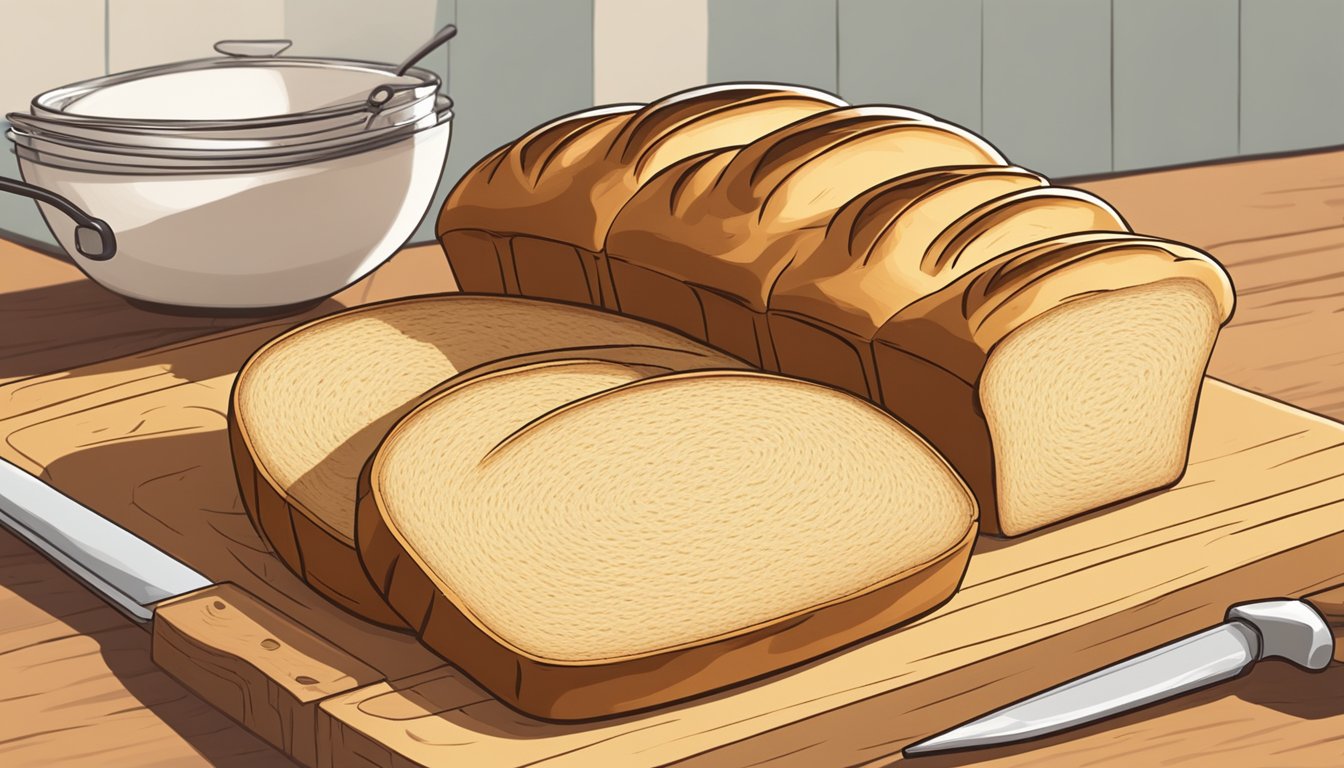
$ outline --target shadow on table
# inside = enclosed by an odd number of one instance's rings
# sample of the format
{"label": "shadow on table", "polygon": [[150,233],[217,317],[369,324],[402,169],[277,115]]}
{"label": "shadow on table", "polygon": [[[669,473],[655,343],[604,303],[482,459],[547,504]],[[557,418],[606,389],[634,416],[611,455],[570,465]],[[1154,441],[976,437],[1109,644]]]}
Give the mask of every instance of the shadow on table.
{"label": "shadow on table", "polygon": [[[329,298],[301,313],[244,316],[172,314],[140,307],[87,279],[83,279],[0,294],[0,326],[5,329],[0,338],[0,381],[46,374],[140,352],[148,349],[246,325],[292,318],[293,322],[344,308],[341,303]],[[206,378],[210,372],[186,372],[182,378]]]}

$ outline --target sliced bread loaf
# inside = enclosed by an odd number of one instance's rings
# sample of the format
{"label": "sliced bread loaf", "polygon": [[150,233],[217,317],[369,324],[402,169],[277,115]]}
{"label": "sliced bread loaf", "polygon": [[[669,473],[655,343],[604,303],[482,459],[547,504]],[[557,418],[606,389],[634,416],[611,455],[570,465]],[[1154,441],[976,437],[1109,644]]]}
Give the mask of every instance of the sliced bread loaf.
{"label": "sliced bread loaf", "polygon": [[363,617],[386,624],[401,624],[366,579],[354,550],[354,511],[357,474],[387,429],[429,391],[451,378],[511,364],[528,355],[595,355],[654,366],[653,371],[743,367],[743,363],[662,328],[599,310],[517,298],[454,295],[407,299],[366,306],[310,322],[279,337],[257,351],[240,372],[232,394],[229,423],[235,467],[243,499],[253,521],[284,562],[322,594]]}
{"label": "sliced bread loaf", "polygon": [[[880,404],[926,436],[961,472],[978,498],[985,531],[1018,534],[1167,485],[1182,473],[1200,380],[1219,329],[1233,311],[1233,289],[1225,272],[1208,255],[1178,243],[1134,235],[1119,213],[1088,192],[1052,186],[1040,175],[1012,166],[981,139],[929,116],[897,108],[851,107],[818,112],[747,143],[690,156],[643,183],[612,214],[605,244],[611,290],[603,292],[605,306],[678,329],[763,368],[840,387]],[[474,213],[453,211],[451,198],[442,218],[469,228]],[[539,199],[532,212],[543,220],[557,210]],[[444,239],[445,252],[456,269],[454,244]]]}
{"label": "sliced bread loaf", "polygon": [[532,715],[565,720],[604,716],[685,698],[794,665],[893,626],[934,607],[953,593],[964,570],[976,527],[975,502],[956,474],[919,436],[872,404],[827,387],[759,372],[717,370],[649,376],[608,360],[554,360],[479,375],[444,388],[397,422],[361,475],[357,530],[364,566],[390,605],[431,646],[504,701]]}

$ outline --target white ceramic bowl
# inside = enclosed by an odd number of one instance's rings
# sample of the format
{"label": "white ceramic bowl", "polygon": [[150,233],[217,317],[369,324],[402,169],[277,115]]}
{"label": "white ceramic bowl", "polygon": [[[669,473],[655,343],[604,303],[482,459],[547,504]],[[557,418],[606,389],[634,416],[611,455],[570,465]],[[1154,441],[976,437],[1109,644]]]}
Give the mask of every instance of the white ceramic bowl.
{"label": "white ceramic bowl", "polygon": [[31,100],[32,112],[50,119],[96,127],[137,127],[174,130],[264,128],[275,125],[369,111],[368,99],[378,89],[387,88],[421,97],[437,92],[441,82],[435,73],[413,67],[400,76],[392,65],[335,59],[277,57],[236,58],[227,56],[161,65],[104,76],[46,91]]}
{"label": "white ceramic bowl", "polygon": [[352,283],[383,263],[411,236],[432,202],[449,146],[451,114],[446,112],[439,123],[389,144],[328,159],[258,171],[201,174],[123,175],[57,167],[20,155],[19,168],[25,181],[60,195],[110,226],[116,237],[116,253],[106,261],[83,256],[73,220],[46,203],[39,204],[51,230],[79,267],[99,284],[133,299],[182,307],[243,309],[286,306],[318,300]]}

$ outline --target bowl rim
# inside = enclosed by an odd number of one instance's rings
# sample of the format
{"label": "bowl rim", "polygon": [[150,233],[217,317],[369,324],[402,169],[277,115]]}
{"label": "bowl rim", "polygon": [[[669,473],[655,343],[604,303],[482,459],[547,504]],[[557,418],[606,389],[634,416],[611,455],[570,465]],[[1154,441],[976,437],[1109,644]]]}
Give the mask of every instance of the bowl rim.
{"label": "bowl rim", "polygon": [[[108,156],[112,158],[127,158],[108,163],[115,165],[134,165],[137,158],[170,160],[187,165],[197,162],[231,161],[235,160],[280,158],[289,155],[340,149],[400,133],[408,133],[430,126],[420,125],[425,119],[436,118],[453,107],[451,99],[443,94],[435,94],[432,110],[417,117],[411,117],[392,124],[369,129],[334,131],[319,131],[309,135],[319,137],[287,144],[232,148],[201,148],[161,147],[98,141],[93,139],[62,134],[57,129],[37,128],[11,123],[4,136],[16,145],[24,146],[34,142]],[[395,109],[408,109],[421,103],[422,98]],[[51,150],[28,146],[32,151],[61,153],[59,149]],[[89,162],[99,161],[71,158]],[[231,139],[214,139],[226,142]]]}
{"label": "bowl rim", "polygon": [[390,76],[389,83],[405,76],[416,82],[415,91],[428,87],[437,92],[443,82],[435,72],[419,67],[410,67],[404,76],[398,76],[395,65],[352,59],[320,57],[267,57],[247,58],[221,56],[155,65],[97,77],[53,88],[34,96],[29,103],[34,115],[40,112],[54,121],[76,123],[95,127],[100,125],[150,128],[154,130],[215,130],[231,128],[259,128],[299,123],[322,118],[354,114],[369,109],[366,99],[310,110],[233,120],[212,120],[123,118],[69,113],[64,108],[98,89],[163,75],[214,69],[266,67],[308,67],[320,69],[374,72]]}
{"label": "bowl rim", "polygon": [[[141,165],[111,166],[94,161],[65,157],[55,153],[31,149],[19,144],[14,144],[13,149],[21,165],[26,163],[63,171],[106,177],[132,177],[136,178],[226,176],[282,170],[339,160],[355,155],[373,151],[417,138],[424,134],[449,127],[453,117],[452,109],[445,109],[436,114],[435,122],[408,132],[362,144],[346,151],[322,153],[314,157],[280,162],[222,167],[205,164],[200,166],[163,166]],[[34,155],[38,154],[56,158],[56,163]],[[61,161],[77,163],[87,167],[63,165]]]}

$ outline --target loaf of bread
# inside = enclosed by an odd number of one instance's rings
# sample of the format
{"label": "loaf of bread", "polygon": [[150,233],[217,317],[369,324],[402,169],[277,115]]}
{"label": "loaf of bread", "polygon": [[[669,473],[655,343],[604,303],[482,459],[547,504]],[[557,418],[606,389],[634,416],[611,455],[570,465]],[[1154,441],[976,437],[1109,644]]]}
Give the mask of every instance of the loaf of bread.
{"label": "loaf of bread", "polygon": [[229,421],[235,468],[245,508],[280,558],[319,592],[354,613],[385,625],[403,625],[363,574],[355,549],[354,524],[356,481],[360,470],[390,426],[429,392],[446,381],[543,356],[565,357],[599,354],[610,360],[634,360],[659,372],[745,367],[741,362],[676,334],[635,320],[587,308],[507,297],[440,296],[408,299],[370,305],[313,321],[283,334],[257,351],[241,370],[232,391]]}
{"label": "loaf of bread", "polygon": [[[829,384],[866,397],[915,427],[952,461],[977,496],[986,530],[1014,536],[1172,483],[1183,474],[1197,394],[1219,328],[1233,311],[1234,295],[1227,275],[1208,255],[1185,245],[1137,235],[1108,204],[1080,190],[1053,186],[1041,175],[1013,166],[979,137],[915,111],[879,107],[837,107],[813,112],[739,147],[726,144],[683,159],[614,198],[591,196],[606,208],[589,240],[591,263],[608,267],[589,277],[587,301],[672,327],[766,369]],[[460,201],[490,199],[493,163],[516,162],[528,147],[526,139],[504,147],[458,182],[439,219],[440,238],[456,274],[473,259],[461,236],[486,220],[494,243],[523,242],[569,218],[568,209],[538,195],[516,216],[502,195],[488,212]],[[553,169],[549,183],[585,189],[589,162],[614,175],[608,154],[577,154]],[[515,279],[480,288],[523,295],[543,295]],[[501,246],[489,267],[498,275],[511,269]]]}
{"label": "loaf of bread", "polygon": [[936,606],[953,593],[962,576],[976,529],[975,501],[957,475],[920,437],[875,406],[832,388],[761,372],[731,370],[658,373],[655,368],[594,358],[544,361],[466,377],[437,391],[393,427],[361,475],[357,527],[359,553],[372,580],[399,616],[428,644],[501,699],[529,714],[558,719],[581,719],[632,711],[696,695],[800,663],[903,622]]}
{"label": "loaf of bread", "polygon": [[[471,175],[489,179],[489,183],[460,185],[454,190],[438,224],[441,235],[457,256],[453,269],[462,291],[508,293],[606,306],[607,276],[604,254],[605,237],[615,215],[639,187],[669,165],[701,151],[743,144],[803,117],[844,105],[832,95],[810,89],[757,85],[701,87],[639,108],[632,106],[604,107],[568,116],[535,129],[510,146],[490,154],[474,168]],[[531,220],[533,225],[521,229],[517,222]]]}

